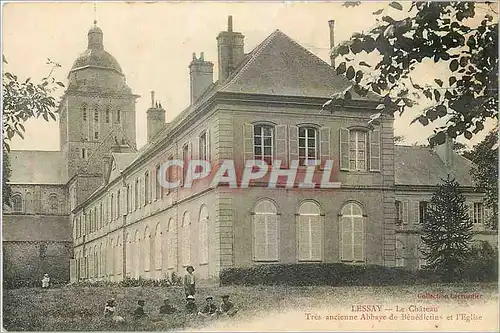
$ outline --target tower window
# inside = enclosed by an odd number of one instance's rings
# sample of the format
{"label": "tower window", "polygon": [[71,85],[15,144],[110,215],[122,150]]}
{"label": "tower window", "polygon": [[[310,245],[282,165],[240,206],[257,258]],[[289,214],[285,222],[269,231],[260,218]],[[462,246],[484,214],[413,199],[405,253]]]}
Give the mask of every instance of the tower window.
{"label": "tower window", "polygon": [[119,110],[117,110],[116,115],[117,113],[116,122],[119,123],[121,122],[121,111]]}
{"label": "tower window", "polygon": [[95,140],[99,139],[99,132],[95,131],[97,132],[94,132],[94,139],[97,139]]}
{"label": "tower window", "polygon": [[107,109],[106,107],[105,115],[105,119],[106,123],[109,123],[110,121],[110,111],[109,106]]}
{"label": "tower window", "polygon": [[98,107],[97,104],[94,108],[94,121],[97,122],[99,121]]}
{"label": "tower window", "polygon": [[86,159],[87,157],[87,150],[84,148],[82,148],[81,153],[81,157],[82,159]]}

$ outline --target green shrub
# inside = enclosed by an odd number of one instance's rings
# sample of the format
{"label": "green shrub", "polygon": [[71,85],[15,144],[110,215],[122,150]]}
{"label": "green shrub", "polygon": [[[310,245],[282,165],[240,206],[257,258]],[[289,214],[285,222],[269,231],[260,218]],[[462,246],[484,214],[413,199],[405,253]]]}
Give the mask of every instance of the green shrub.
{"label": "green shrub", "polygon": [[437,282],[437,277],[433,272],[425,271],[410,271],[398,268],[393,268],[376,265],[349,265],[338,263],[318,263],[316,264],[278,264],[260,265],[251,267],[237,268],[231,268],[223,270],[220,275],[220,281],[221,285],[279,285],[302,286],[322,285],[331,286],[372,286],[405,285],[419,284]]}
{"label": "green shrub", "polygon": [[463,279],[467,281],[476,282],[493,282],[498,280],[498,249],[492,247],[489,242],[481,241],[478,246],[475,246],[471,248],[467,257],[463,270]]}

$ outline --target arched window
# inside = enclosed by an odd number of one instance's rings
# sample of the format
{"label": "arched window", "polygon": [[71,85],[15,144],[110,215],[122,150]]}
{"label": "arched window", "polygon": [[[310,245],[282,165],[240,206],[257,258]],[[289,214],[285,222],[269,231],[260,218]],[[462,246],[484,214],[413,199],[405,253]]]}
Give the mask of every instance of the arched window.
{"label": "arched window", "polygon": [[342,208],[341,213],[340,224],[341,248],[340,246],[341,261],[350,262],[364,262],[364,219],[362,209],[358,204],[352,202],[347,204]]}
{"label": "arched window", "polygon": [[274,145],[274,127],[269,125],[254,125],[254,159],[264,161],[268,164],[272,164],[273,159]]}
{"label": "arched window", "polygon": [[116,275],[121,275],[122,271],[122,244],[120,236],[117,236],[116,244],[115,249],[115,267]]}
{"label": "arched window", "polygon": [[118,109],[116,111],[116,123],[120,123],[121,121],[121,111],[122,110]]}
{"label": "arched window", "polygon": [[134,244],[133,246],[134,250],[133,261],[133,267],[132,271],[135,278],[139,278],[140,274],[140,241],[139,232],[140,231],[136,230],[134,240]]}
{"label": "arched window", "polygon": [[177,225],[176,220],[173,219],[175,218],[170,218],[168,223],[167,234],[167,264],[169,269],[173,268],[177,266],[177,252],[178,254],[177,248],[178,244],[177,243]]}
{"label": "arched window", "polygon": [[261,200],[255,207],[253,216],[254,244],[254,261],[279,261],[279,219],[277,213],[277,209],[274,203],[269,200]]}
{"label": "arched window", "polygon": [[12,207],[13,211],[16,212],[22,212],[23,210],[23,206],[22,197],[20,193],[17,193],[13,195],[11,199]]}
{"label": "arched window", "polygon": [[312,127],[300,127],[298,130],[298,134],[299,164],[305,166],[309,165],[312,161],[318,160],[318,132],[316,128]]}
{"label": "arched window", "polygon": [[104,275],[104,269],[105,265],[104,256],[103,245],[102,242],[99,246],[98,256],[99,264],[98,276],[101,277]]}
{"label": "arched window", "polygon": [[322,261],[323,228],[319,205],[313,202],[307,201],[300,206],[298,213],[298,257],[299,261]]}
{"label": "arched window", "polygon": [[93,264],[94,269],[93,273],[93,277],[97,278],[99,275],[99,258],[100,258],[97,245],[94,246],[93,261],[94,266]]}
{"label": "arched window", "polygon": [[58,212],[58,198],[57,194],[53,194],[55,193],[49,195],[49,209],[51,214],[57,214]]}
{"label": "arched window", "polygon": [[114,260],[115,254],[114,243],[114,239],[115,238],[111,237],[108,244],[108,248],[107,253],[108,251],[107,261],[108,267],[107,271],[109,275],[113,276],[114,274]]}
{"label": "arched window", "polygon": [[161,227],[160,223],[157,223],[155,230],[154,245],[154,249],[155,267],[157,270],[161,270],[162,268],[163,253],[162,252]]}
{"label": "arched window", "polygon": [[189,213],[186,211],[183,216],[182,223],[182,263],[184,265],[190,265],[191,263],[191,245],[190,232],[191,222]]}
{"label": "arched window", "polygon": [[405,267],[405,248],[404,244],[401,240],[397,240],[396,243],[396,257],[395,266],[398,267]]}
{"label": "arched window", "polygon": [[132,251],[132,244],[131,237],[129,233],[127,233],[126,236],[125,240],[126,252],[126,274],[129,278],[131,275],[131,270],[133,254]]}
{"label": "arched window", "polygon": [[142,245],[142,251],[141,256],[143,260],[144,266],[144,271],[150,271],[151,257],[151,235],[148,227],[146,226],[144,231],[144,235]]}
{"label": "arched window", "polygon": [[207,264],[209,259],[209,226],[208,228],[209,218],[208,209],[203,205],[200,211],[199,220],[199,226],[200,244],[199,242],[200,255],[199,264]]}
{"label": "arched window", "polygon": [[33,204],[33,200],[32,195],[29,191],[25,196],[25,212],[29,214],[32,213],[34,213]]}

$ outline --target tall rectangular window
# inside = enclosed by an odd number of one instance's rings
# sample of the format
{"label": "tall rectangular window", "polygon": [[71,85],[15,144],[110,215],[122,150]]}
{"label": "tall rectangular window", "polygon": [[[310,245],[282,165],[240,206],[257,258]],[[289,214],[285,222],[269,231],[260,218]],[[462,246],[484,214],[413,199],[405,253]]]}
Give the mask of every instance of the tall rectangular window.
{"label": "tall rectangular window", "polygon": [[149,172],[145,172],[145,176],[144,191],[144,205],[147,205],[150,201],[150,185]]}
{"label": "tall rectangular window", "polygon": [[202,160],[206,161],[208,156],[207,141],[207,134],[208,133],[204,132],[200,135],[199,140],[199,159]]}
{"label": "tall rectangular window", "polygon": [[420,201],[419,204],[419,219],[420,223],[424,223],[426,216],[427,209],[428,205],[428,202],[426,201]]}
{"label": "tall rectangular window", "polygon": [[134,210],[137,210],[139,203],[139,179],[137,178],[135,183],[134,200]]}
{"label": "tall rectangular window", "polygon": [[254,128],[254,156],[255,160],[261,160],[271,165],[273,160],[274,142],[274,127],[267,125],[256,125]]}
{"label": "tall rectangular window", "polygon": [[475,224],[482,224],[484,221],[484,207],[483,203],[474,203],[473,222]]}
{"label": "tall rectangular window", "polygon": [[301,166],[305,166],[309,165],[312,161],[317,160],[317,131],[315,128],[311,128],[301,127],[298,132],[300,133],[298,137],[299,143],[298,147],[299,149],[299,163]]}
{"label": "tall rectangular window", "polygon": [[108,123],[110,122],[110,111],[109,107],[107,107],[105,113],[105,122]]}
{"label": "tall rectangular window", "polygon": [[86,121],[87,119],[87,109],[86,105],[83,105],[82,108],[82,117],[83,121]]}
{"label": "tall rectangular window", "polygon": [[116,112],[116,122],[119,123],[121,122],[121,110],[118,109]]}
{"label": "tall rectangular window", "polygon": [[366,132],[358,131],[349,131],[349,141],[350,139],[349,148],[349,168],[352,170],[367,170],[366,160],[367,158],[366,149],[367,137]]}
{"label": "tall rectangular window", "polygon": [[161,194],[161,188],[160,184],[158,180],[158,177],[160,173],[160,165],[157,165],[156,168],[155,175],[155,179],[154,177],[153,181],[155,185],[155,200],[157,200],[160,198]]}

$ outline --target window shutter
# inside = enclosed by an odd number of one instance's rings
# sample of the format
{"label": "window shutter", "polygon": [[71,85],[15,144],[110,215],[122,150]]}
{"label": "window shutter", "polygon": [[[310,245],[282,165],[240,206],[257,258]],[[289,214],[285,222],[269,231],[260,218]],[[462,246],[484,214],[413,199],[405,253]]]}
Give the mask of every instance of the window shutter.
{"label": "window shutter", "polygon": [[369,131],[370,149],[370,171],[380,171],[380,147],[381,149],[380,141],[380,130],[377,129],[370,132]]}
{"label": "window shutter", "polygon": [[351,219],[345,217],[341,217],[341,261],[353,261],[353,242],[352,235],[353,231]]}
{"label": "window shutter", "polygon": [[320,158],[323,164],[325,161],[330,159],[330,128],[326,127],[322,127],[319,131],[320,141]]}
{"label": "window shutter", "polygon": [[340,132],[340,169],[343,170],[349,170],[349,130],[341,127]]}
{"label": "window shutter", "polygon": [[289,159],[290,163],[295,160],[298,160],[298,127],[293,125],[289,125],[289,138],[288,142],[289,146]]}
{"label": "window shutter", "polygon": [[261,214],[253,214],[254,226],[254,260],[262,260],[266,259],[266,240],[267,236],[266,231],[266,223],[265,216]]}
{"label": "window shutter", "polygon": [[278,234],[279,230],[278,222],[279,216],[274,214],[266,214],[267,230],[267,260],[279,260],[279,238]]}
{"label": "window shutter", "polygon": [[276,154],[277,160],[280,160],[282,164],[281,164],[284,168],[288,167],[287,150],[286,148],[287,144],[287,140],[286,142],[287,136],[286,134],[287,130],[287,125],[280,125],[276,126]]}
{"label": "window shutter", "polygon": [[249,123],[244,123],[243,126],[244,149],[244,160],[253,160],[254,158],[254,127],[253,125]]}
{"label": "window shutter", "polygon": [[420,212],[419,201],[413,201],[414,208],[413,210],[414,218],[414,222],[415,224],[419,224],[420,222]]}
{"label": "window shutter", "polygon": [[309,232],[310,234],[309,225],[309,221],[307,220],[307,216],[301,215],[297,216],[298,228],[298,242],[299,246],[298,250],[299,260],[309,260]]}
{"label": "window shutter", "polygon": [[353,225],[353,260],[356,261],[364,261],[364,242],[363,221],[363,217],[356,217],[358,218],[354,218]]}
{"label": "window shutter", "polygon": [[403,202],[402,200],[402,216],[403,224],[408,224],[409,218],[409,204],[408,200],[404,200]]}
{"label": "window shutter", "polygon": [[310,254],[310,259],[318,261],[321,260],[322,246],[322,242],[323,238],[322,233],[322,218],[318,214],[313,216],[309,216],[310,222],[311,220],[310,227],[310,241],[311,247]]}

